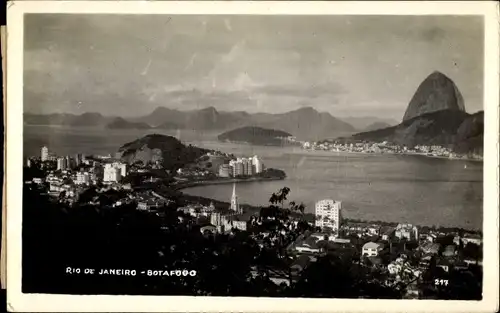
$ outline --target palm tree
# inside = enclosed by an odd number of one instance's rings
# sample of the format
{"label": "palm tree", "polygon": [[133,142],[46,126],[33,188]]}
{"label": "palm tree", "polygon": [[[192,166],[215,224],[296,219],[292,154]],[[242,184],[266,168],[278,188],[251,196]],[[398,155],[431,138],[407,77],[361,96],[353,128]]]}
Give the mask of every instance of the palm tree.
{"label": "palm tree", "polygon": [[291,211],[294,212],[301,212],[299,213],[304,214],[305,207],[303,203],[297,205],[295,201],[291,201],[290,203]]}

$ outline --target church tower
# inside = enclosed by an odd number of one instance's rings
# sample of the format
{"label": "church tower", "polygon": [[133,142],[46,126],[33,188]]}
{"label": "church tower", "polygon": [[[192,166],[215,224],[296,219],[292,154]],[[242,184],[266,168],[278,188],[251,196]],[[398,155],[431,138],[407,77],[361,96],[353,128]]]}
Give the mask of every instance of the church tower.
{"label": "church tower", "polygon": [[240,210],[240,209],[237,196],[236,193],[236,185],[237,184],[233,183],[233,191],[231,199],[231,203],[230,210],[238,214],[242,213]]}

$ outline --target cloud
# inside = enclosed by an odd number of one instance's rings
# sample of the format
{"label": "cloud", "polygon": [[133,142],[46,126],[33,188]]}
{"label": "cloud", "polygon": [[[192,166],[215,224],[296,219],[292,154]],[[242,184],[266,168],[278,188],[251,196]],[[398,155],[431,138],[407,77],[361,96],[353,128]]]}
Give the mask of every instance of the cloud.
{"label": "cloud", "polygon": [[430,27],[432,28],[427,28],[423,29],[419,32],[419,36],[425,41],[431,43],[438,42],[445,39],[446,35],[446,33],[442,28],[436,27]]}
{"label": "cloud", "polygon": [[141,72],[141,76],[143,76],[147,74],[151,65],[151,59],[149,59],[147,64],[143,71]]}
{"label": "cloud", "polygon": [[229,19],[225,18],[227,19],[224,19],[224,24],[227,30],[231,32],[232,31],[231,22],[230,23]]}
{"label": "cloud", "polygon": [[293,86],[273,85],[258,87],[252,90],[252,92],[264,94],[268,95],[283,96],[285,95],[290,96],[305,98],[307,99],[324,96],[338,96],[347,93],[347,90],[339,84],[333,83],[328,84],[317,84],[313,85],[299,84]]}
{"label": "cloud", "polygon": [[212,105],[218,108],[271,112],[284,111],[306,105],[336,113],[341,111],[354,114],[371,115],[383,114],[399,118],[419,83],[435,69],[449,74],[462,91],[468,109],[475,111],[482,107],[483,51],[483,21],[475,17],[375,16],[193,16],[138,15],[28,14],[25,20],[25,109],[35,111],[57,109],[80,110],[72,105],[81,101],[86,109],[106,113],[120,112],[129,115],[141,115],[161,105],[195,107]]}
{"label": "cloud", "polygon": [[197,55],[197,53],[194,53],[189,60],[189,61],[185,68],[183,69],[186,70],[187,70],[192,67],[196,59]]}

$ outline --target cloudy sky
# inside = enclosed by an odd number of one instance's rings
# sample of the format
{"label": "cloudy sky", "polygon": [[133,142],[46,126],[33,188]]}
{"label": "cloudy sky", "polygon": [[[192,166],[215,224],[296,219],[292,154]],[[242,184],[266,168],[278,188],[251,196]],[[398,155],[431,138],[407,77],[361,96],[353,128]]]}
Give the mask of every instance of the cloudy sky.
{"label": "cloudy sky", "polygon": [[379,116],[400,119],[418,85],[434,70],[441,71],[453,80],[463,94],[467,111],[475,112],[483,108],[483,23],[481,17],[405,16],[179,16],[155,15],[88,15],[38,14],[25,16],[24,71],[24,111],[39,113],[64,112],[72,113],[97,112],[107,115],[134,116],[148,114],[159,105],[186,110],[213,106],[220,110],[244,110],[250,112],[283,112],[307,106],[341,117]]}

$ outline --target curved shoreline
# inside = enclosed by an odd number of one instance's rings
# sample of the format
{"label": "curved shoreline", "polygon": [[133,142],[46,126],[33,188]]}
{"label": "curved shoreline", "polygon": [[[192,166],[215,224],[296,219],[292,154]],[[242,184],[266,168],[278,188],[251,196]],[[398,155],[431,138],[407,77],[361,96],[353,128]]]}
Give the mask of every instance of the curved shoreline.
{"label": "curved shoreline", "polygon": [[287,177],[253,177],[249,178],[241,178],[219,179],[213,180],[193,181],[179,184],[171,187],[177,191],[188,188],[200,186],[215,185],[223,184],[240,183],[254,182],[267,181],[272,181],[283,180]]}
{"label": "curved shoreline", "polygon": [[[218,185],[234,183],[256,182],[263,181],[272,181],[285,180],[287,177],[270,177],[266,178],[262,177],[253,177],[245,179],[241,178],[237,179],[223,179],[189,182],[171,187],[176,191],[181,191],[181,190],[193,187],[202,186]],[[449,229],[458,229],[466,232],[483,234],[483,230],[480,228],[468,228],[461,226],[445,226],[417,223],[411,223],[415,226],[420,227],[418,228],[427,227],[438,230]],[[385,221],[381,220],[377,221],[371,220],[367,220],[360,218],[347,218],[344,220],[350,223],[361,223],[372,224],[382,226],[395,226],[402,222],[396,221]],[[215,201],[229,205],[230,203],[203,196],[195,196],[182,192],[183,196],[191,197],[208,201]],[[255,206],[250,204],[240,203],[240,205],[244,205],[247,209],[255,210],[266,205]],[[304,215],[314,215],[314,212],[308,212]]]}
{"label": "curved shoreline", "polygon": [[[262,177],[254,177],[245,179],[241,178],[237,179],[226,179],[210,180],[191,182],[176,186],[172,186],[173,189],[177,191],[193,187],[201,186],[218,185],[234,183],[256,182],[263,181],[272,181],[283,180],[287,177],[270,177],[266,178]],[[483,234],[482,229],[478,228],[468,228],[457,226],[437,226],[428,224],[412,223],[415,226],[420,228],[425,227],[433,228],[437,230],[444,229],[458,229],[466,232]],[[350,223],[361,223],[372,224],[382,226],[395,226],[401,222],[393,221],[381,221],[366,220],[358,218],[345,218],[346,221]],[[206,200],[220,202],[229,205],[228,202],[216,200],[215,199],[202,196],[192,196],[196,198],[201,198]],[[260,206],[256,206],[243,203],[243,205],[252,210],[257,210]],[[314,212],[308,212],[304,215],[314,215]],[[183,193],[185,196],[192,197],[190,194]]]}
{"label": "curved shoreline", "polygon": [[[417,223],[409,223],[419,228],[428,228],[433,229],[437,231],[447,231],[451,229],[454,231],[456,230],[460,230],[468,233],[479,234],[484,238],[484,234],[482,228],[468,228],[461,226],[454,226],[450,225],[446,226],[440,225],[436,225]],[[399,224],[404,223],[400,221],[367,220],[360,218],[351,218],[345,217],[341,221],[351,224],[366,224],[366,226],[372,225],[381,226],[395,227]],[[213,202],[222,204],[227,207],[229,207],[231,203],[203,196],[195,196],[183,193],[183,195],[191,199],[203,199],[206,203]],[[239,204],[247,210],[254,213],[259,211],[261,207],[266,207],[266,205],[258,205],[258,206],[242,203]],[[304,212],[304,216],[306,221],[310,222],[314,221],[314,212]],[[277,179],[271,179],[274,180],[279,180]]]}
{"label": "curved shoreline", "polygon": [[339,154],[350,155],[348,154],[355,155],[368,155],[379,156],[383,155],[398,156],[415,156],[428,158],[448,160],[451,161],[461,161],[474,162],[483,163],[483,159],[474,158],[470,158],[464,157],[465,158],[454,157],[452,158],[444,156],[434,155],[430,155],[423,153],[391,153],[387,152],[383,153],[373,153],[357,151],[340,151],[320,150],[303,149],[304,151],[311,152],[322,152],[326,154]]}

